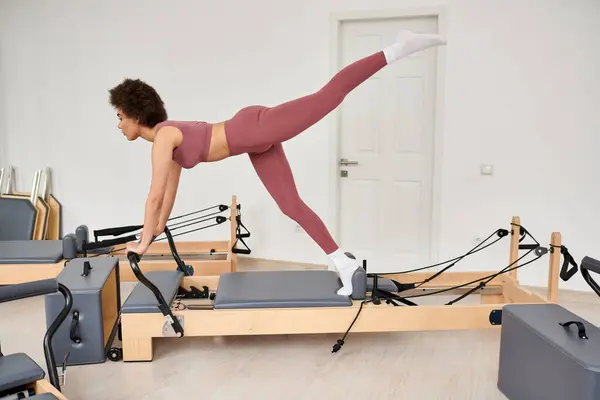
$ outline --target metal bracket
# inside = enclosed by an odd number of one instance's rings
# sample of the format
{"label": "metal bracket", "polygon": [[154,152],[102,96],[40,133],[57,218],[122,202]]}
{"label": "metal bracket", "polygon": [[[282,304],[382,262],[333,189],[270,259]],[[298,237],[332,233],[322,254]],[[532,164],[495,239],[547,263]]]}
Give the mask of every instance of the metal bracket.
{"label": "metal bracket", "polygon": [[491,325],[502,325],[502,310],[493,310],[490,312],[489,319]]}
{"label": "metal bracket", "polygon": [[[181,335],[179,335],[174,331],[169,317],[167,317],[163,323],[162,332],[162,336],[165,337],[178,337]],[[179,322],[182,328],[184,328],[184,316],[175,316]]]}

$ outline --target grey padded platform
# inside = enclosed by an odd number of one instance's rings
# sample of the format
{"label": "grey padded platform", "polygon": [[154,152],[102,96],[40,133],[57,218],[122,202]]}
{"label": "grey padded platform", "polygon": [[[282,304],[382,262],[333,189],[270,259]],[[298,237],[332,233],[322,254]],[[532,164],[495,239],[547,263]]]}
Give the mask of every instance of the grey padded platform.
{"label": "grey padded platform", "polygon": [[50,393],[44,393],[42,394],[37,394],[29,398],[33,398],[37,400],[53,400],[57,399],[57,397]]}
{"label": "grey padded platform", "polygon": [[[139,281],[123,305],[121,311],[123,313],[160,313],[157,300],[153,293]],[[143,275],[159,289],[166,302],[170,304],[178,291],[183,273],[174,269],[173,271],[148,271]]]}
{"label": "grey padded platform", "polygon": [[[503,306],[498,381],[498,388],[509,400],[535,400],[572,399],[585,400],[600,399],[600,329],[579,316],[556,304],[516,304]],[[577,321],[584,324],[588,339],[579,338],[577,326],[563,327],[560,322]]]}
{"label": "grey padded platform", "polygon": [[347,296],[340,296],[335,292],[342,286],[338,276],[334,271],[321,270],[305,271],[271,271],[239,272],[227,273],[220,276],[214,303],[214,309],[272,308],[313,307],[336,307],[351,306],[353,301]]}
{"label": "grey padded platform", "polygon": [[0,357],[0,392],[6,390],[16,388],[23,385],[27,385],[35,382],[40,379],[44,378],[45,374],[42,368],[26,354],[22,353],[16,353]]}
{"label": "grey padded platform", "polygon": [[59,262],[63,257],[63,240],[11,240],[9,241],[0,241],[0,264],[51,264]]}

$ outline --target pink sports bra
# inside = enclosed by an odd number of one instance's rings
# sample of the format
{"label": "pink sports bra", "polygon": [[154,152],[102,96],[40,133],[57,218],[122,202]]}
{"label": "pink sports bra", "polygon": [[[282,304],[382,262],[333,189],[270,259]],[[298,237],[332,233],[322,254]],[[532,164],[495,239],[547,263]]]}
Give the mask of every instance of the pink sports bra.
{"label": "pink sports bra", "polygon": [[171,121],[167,120],[156,125],[156,135],[161,127],[166,126],[174,126],[181,130],[183,137],[182,144],[173,150],[173,160],[182,167],[188,169],[192,168],[201,162],[206,162],[208,155],[211,142],[212,124],[200,121]]}

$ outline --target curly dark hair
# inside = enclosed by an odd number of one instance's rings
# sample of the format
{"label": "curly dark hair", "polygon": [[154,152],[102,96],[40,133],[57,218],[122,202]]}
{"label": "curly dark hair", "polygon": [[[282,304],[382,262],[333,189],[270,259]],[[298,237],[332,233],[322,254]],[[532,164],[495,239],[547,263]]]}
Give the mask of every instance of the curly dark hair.
{"label": "curly dark hair", "polygon": [[131,79],[127,78],[120,84],[109,90],[110,96],[110,103],[113,107],[121,109],[127,116],[138,120],[140,124],[148,127],[152,127],[161,122],[167,120],[168,116],[162,100],[154,88],[139,79]]}

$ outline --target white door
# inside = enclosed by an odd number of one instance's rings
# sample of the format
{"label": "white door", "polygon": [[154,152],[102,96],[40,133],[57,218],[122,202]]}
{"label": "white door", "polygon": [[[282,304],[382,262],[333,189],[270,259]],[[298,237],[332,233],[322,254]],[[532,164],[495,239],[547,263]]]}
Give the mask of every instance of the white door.
{"label": "white door", "polygon": [[[433,48],[412,55],[387,66],[350,93],[339,108],[339,157],[358,163],[354,165],[339,165],[339,238],[342,248],[355,254],[359,260],[366,259],[368,271],[380,272],[404,270],[424,265],[430,261],[432,210],[433,158],[437,48]],[[340,68],[393,43],[400,29],[409,29],[416,32],[437,32],[437,17],[416,17],[379,20],[350,21],[342,23],[339,38]]]}

